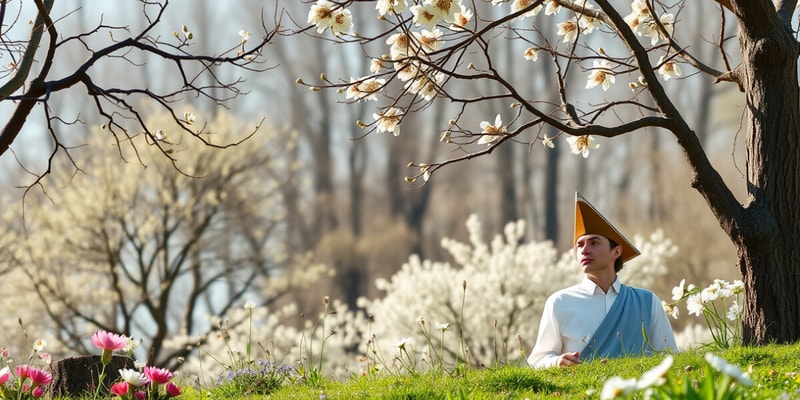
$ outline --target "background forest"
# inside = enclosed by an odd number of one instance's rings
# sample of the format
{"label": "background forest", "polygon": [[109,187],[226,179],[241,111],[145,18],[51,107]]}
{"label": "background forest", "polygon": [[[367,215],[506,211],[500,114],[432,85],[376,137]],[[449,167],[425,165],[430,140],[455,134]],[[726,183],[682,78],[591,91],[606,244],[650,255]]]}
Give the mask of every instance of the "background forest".
{"label": "background forest", "polygon": [[[518,234],[506,233],[507,245],[550,242],[552,254],[535,262],[569,267],[558,255],[570,248],[574,192],[579,191],[629,235],[668,241],[676,248],[650,286],[664,300],[682,278],[702,286],[716,278],[737,279],[735,251],[698,194],[690,188],[688,172],[671,137],[658,131],[608,140],[597,138],[600,147],[587,158],[573,155],[563,138],[551,149],[541,146],[501,146],[495,155],[447,166],[425,184],[406,182],[408,163],[448,157],[448,147],[440,145],[440,122],[447,110],[410,115],[402,123],[402,136],[374,133],[365,137],[354,121],[372,119],[369,105],[345,106],[345,94],[309,91],[295,80],[314,81],[323,72],[330,76],[364,76],[367,68],[356,49],[296,35],[270,43],[263,54],[270,71],[255,73],[220,69],[219,74],[243,74],[248,92],[234,99],[227,110],[195,97],[173,106],[213,133],[209,141],[251,136],[244,144],[224,149],[207,148],[183,139],[167,117],[156,111],[147,117],[158,124],[179,161],[174,166],[142,142],[143,151],[134,154],[107,137],[91,105],[72,101],[51,101],[50,108],[75,119],[51,133],[38,121],[30,121],[21,139],[0,159],[2,208],[6,232],[0,238],[4,317],[0,322],[0,346],[24,346],[19,319],[29,335],[60,344],[63,354],[92,351],[85,338],[96,329],[145,333],[160,345],[148,347],[145,357],[174,368],[180,358],[195,354],[191,348],[168,344],[203,337],[223,325],[243,323],[247,318],[241,306],[249,299],[258,303],[264,329],[279,325],[268,318],[306,316],[300,326],[326,311],[325,295],[350,312],[366,304],[380,310],[389,280],[403,268],[424,270],[422,260],[470,265],[441,243],[444,238],[473,243],[490,240],[514,222]],[[688,119],[692,117],[709,156],[727,178],[741,175],[743,146],[739,137],[743,98],[737,91],[717,88],[711,80],[686,70],[682,77],[666,85]],[[259,32],[263,21],[273,20],[276,1],[237,0],[233,2],[172,0],[160,35],[164,36],[187,29],[193,32],[192,46],[210,51],[239,40],[240,30]],[[62,16],[61,31],[83,32],[99,22],[138,28],[139,3],[92,4],[66,0],[57,2],[52,14]],[[507,47],[494,49],[499,66],[517,74],[532,90],[553,91],[553,84],[528,74],[521,56],[525,49],[511,41]],[[107,81],[137,82],[155,90],[174,78],[160,73],[156,59],[122,77],[113,58],[103,65]],[[708,25],[702,15],[714,10],[686,13],[675,36],[686,44],[707,42],[720,27]],[[282,23],[304,25],[309,4],[281,1],[279,6],[290,11]],[[50,134],[74,149],[54,155],[55,171],[40,180],[53,149]],[[54,68],[69,71],[87,55],[77,46],[71,58],[62,58]],[[508,106],[499,103],[484,115],[474,115],[475,126]],[[451,276],[459,287],[458,274],[432,271],[430,281]],[[648,271],[631,265],[627,273],[634,279]],[[343,349],[358,347],[357,339],[347,338]],[[8,115],[13,105],[2,103],[0,115]],[[481,94],[479,85],[462,89]],[[360,19],[374,20],[374,10]],[[621,84],[610,90],[629,90]]]}

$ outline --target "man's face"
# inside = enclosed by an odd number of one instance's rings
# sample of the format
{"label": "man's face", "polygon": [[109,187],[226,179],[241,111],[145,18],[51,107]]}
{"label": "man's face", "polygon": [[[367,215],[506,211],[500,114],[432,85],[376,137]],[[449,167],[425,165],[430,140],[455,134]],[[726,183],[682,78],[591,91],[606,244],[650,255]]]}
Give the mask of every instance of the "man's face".
{"label": "man's face", "polygon": [[584,273],[589,273],[603,271],[609,269],[613,272],[615,259],[621,256],[622,250],[620,246],[611,247],[609,240],[604,236],[593,234],[587,234],[579,237],[575,244],[576,256]]}

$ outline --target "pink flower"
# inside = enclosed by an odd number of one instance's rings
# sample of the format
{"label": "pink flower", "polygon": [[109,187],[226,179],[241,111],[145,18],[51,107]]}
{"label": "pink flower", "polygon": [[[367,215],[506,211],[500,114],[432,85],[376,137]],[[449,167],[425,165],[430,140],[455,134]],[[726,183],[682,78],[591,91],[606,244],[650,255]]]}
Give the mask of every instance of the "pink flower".
{"label": "pink flower", "polygon": [[135,396],[136,400],[146,400],[147,396],[147,393],[144,391],[138,391],[134,393],[134,398]]}
{"label": "pink flower", "polygon": [[6,383],[9,379],[10,375],[10,369],[7,367],[5,367],[0,370],[0,385],[2,385]]}
{"label": "pink flower", "polygon": [[101,330],[94,333],[91,338],[92,343],[99,348],[105,351],[114,351],[124,349],[127,344],[127,337],[117,334]]}
{"label": "pink flower", "polygon": [[35,387],[32,392],[33,397],[36,398],[41,398],[44,394],[44,390],[40,387]]}
{"label": "pink flower", "polygon": [[31,380],[34,387],[45,385],[51,382],[52,378],[51,374],[45,371],[41,370],[37,368],[29,368],[28,372],[28,376]]}
{"label": "pink flower", "polygon": [[168,382],[165,388],[170,397],[175,397],[180,395],[181,394],[181,390],[180,389],[176,384],[172,382]]}
{"label": "pink flower", "polygon": [[119,396],[123,396],[127,394],[129,390],[129,386],[128,383],[123,381],[124,382],[118,382],[112,385],[110,389],[110,392],[115,395]]}
{"label": "pink flower", "polygon": [[146,377],[152,382],[156,384],[163,384],[168,382],[173,376],[172,372],[167,369],[159,368],[151,366],[146,366],[143,371]]}
{"label": "pink flower", "polygon": [[24,365],[20,365],[15,368],[16,374],[19,379],[23,379],[23,380],[29,376],[29,372],[31,368],[27,365],[23,364]]}

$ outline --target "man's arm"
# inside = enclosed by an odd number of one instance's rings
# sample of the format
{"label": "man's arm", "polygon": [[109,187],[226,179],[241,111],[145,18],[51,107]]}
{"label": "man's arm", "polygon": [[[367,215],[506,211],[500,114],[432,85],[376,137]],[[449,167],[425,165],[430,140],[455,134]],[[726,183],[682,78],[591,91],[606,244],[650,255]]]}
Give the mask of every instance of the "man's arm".
{"label": "man's arm", "polygon": [[652,318],[650,326],[650,335],[649,339],[655,350],[662,351],[669,351],[678,352],[678,348],[675,341],[674,334],[668,316],[665,311],[660,299],[654,294],[652,308]]}
{"label": "man's arm", "polygon": [[538,336],[535,344],[527,360],[530,366],[537,368],[545,368],[558,366],[559,360],[563,347],[559,328],[556,322],[554,315],[552,298],[548,298],[545,304],[540,322]]}

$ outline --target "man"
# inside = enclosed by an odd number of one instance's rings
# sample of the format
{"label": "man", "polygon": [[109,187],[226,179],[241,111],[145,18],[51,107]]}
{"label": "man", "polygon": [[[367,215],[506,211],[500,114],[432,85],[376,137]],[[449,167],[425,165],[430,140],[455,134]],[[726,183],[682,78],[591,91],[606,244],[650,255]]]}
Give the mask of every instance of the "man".
{"label": "man", "polygon": [[546,300],[536,343],[528,359],[528,363],[535,368],[558,367],[570,366],[597,358],[611,358],[632,355],[650,354],[654,351],[677,351],[674,335],[660,299],[648,290],[622,285],[617,275],[625,262],[639,255],[639,251],[580,194],[576,192],[574,244],[577,259],[585,276],[581,283],[555,292]]}

